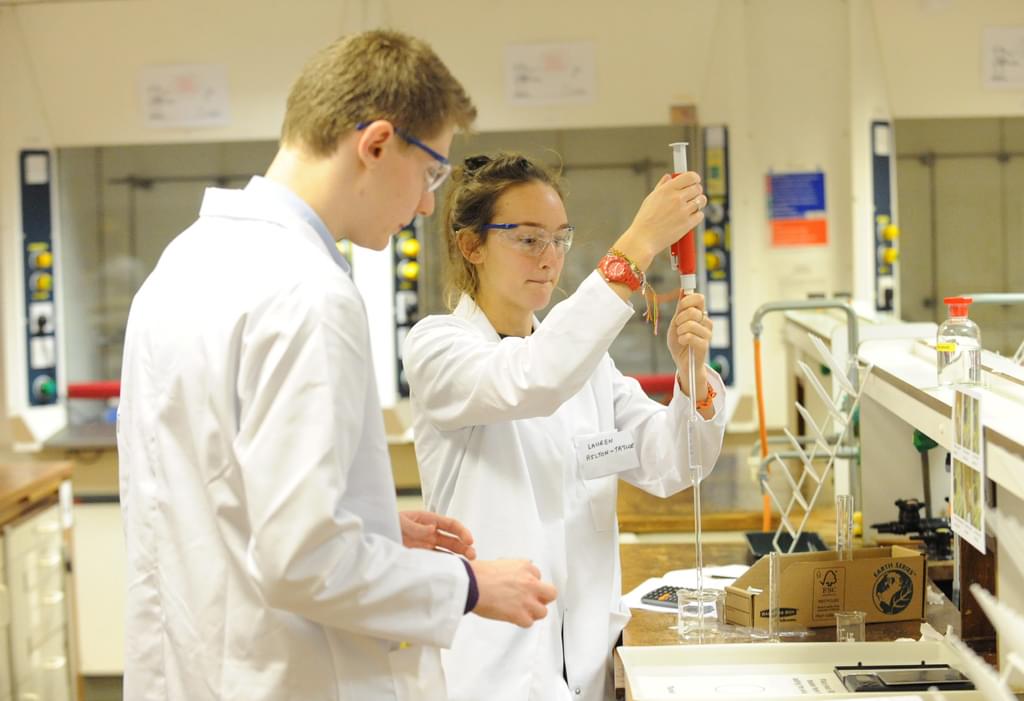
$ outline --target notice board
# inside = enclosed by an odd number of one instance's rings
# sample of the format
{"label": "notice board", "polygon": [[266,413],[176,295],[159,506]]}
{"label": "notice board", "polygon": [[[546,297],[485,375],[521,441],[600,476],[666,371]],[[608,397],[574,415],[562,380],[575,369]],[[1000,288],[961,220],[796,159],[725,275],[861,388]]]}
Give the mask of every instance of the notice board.
{"label": "notice board", "polygon": [[828,234],[825,192],[825,173],[818,171],[812,172],[782,173],[769,174],[766,178],[766,193],[771,231],[772,246],[801,246],[824,245],[828,243]]}

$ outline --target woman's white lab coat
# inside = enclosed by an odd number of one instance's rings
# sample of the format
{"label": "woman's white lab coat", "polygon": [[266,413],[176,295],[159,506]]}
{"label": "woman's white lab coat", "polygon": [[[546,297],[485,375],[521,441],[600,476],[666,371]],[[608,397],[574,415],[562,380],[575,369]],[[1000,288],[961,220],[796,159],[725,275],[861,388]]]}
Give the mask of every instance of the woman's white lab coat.
{"label": "woman's white lab coat", "polygon": [[[620,477],[653,495],[668,496],[691,485],[684,420],[689,416],[689,401],[678,390],[668,407],[648,399],[634,379],[623,377],[606,351],[633,312],[595,272],[566,300],[555,306],[530,337],[500,339],[484,313],[465,295],[452,315],[427,317],[414,327],[404,343],[404,364],[411,390],[417,455],[427,507],[457,517],[471,529],[480,558],[530,558],[559,590],[547,618],[524,630],[470,616],[458,631],[452,649],[441,652],[452,701],[555,701],[561,699],[600,701],[613,698],[610,653],[630,614],[621,602],[616,495]],[[708,371],[717,392],[715,419],[698,424],[705,475],[718,458],[724,431],[724,388],[716,372]],[[635,457],[614,474],[600,476],[609,466],[591,467],[585,458],[604,440],[614,447],[635,442]],[[568,687],[563,680],[563,642]]]}
{"label": "woman's white lab coat", "polygon": [[273,198],[272,184],[255,179],[245,191],[207,190],[198,222],[171,243],[133,302],[127,330],[118,434],[122,504],[127,551],[127,608],[124,697],[133,701],[384,701],[446,698],[437,647],[449,644],[463,616],[469,579],[457,557],[403,547],[381,414],[373,378],[365,313],[358,291],[311,226]]}

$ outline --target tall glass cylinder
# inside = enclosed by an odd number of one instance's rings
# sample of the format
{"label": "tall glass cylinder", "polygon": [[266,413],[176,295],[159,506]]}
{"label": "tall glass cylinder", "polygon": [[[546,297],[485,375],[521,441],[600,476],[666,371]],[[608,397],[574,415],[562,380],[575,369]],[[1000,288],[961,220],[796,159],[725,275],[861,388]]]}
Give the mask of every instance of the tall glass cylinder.
{"label": "tall glass cylinder", "polygon": [[835,499],[836,517],[836,549],[839,560],[853,560],[853,524],[854,502],[852,495],[836,495]]}
{"label": "tall glass cylinder", "polygon": [[769,582],[768,589],[769,603],[768,632],[770,642],[781,642],[780,615],[780,608],[779,601],[781,585],[780,556],[778,552],[772,551],[769,555]]}

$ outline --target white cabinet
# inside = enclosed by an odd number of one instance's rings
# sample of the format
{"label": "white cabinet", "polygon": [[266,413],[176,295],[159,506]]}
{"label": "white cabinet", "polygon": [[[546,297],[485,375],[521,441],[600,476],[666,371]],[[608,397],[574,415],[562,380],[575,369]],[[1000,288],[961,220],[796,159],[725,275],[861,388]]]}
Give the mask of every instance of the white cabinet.
{"label": "white cabinet", "polygon": [[66,563],[63,532],[59,507],[55,505],[32,513],[4,527],[3,535],[7,588],[11,614],[9,630],[11,668],[9,677],[14,683],[14,700],[19,701],[69,701],[72,697],[68,659],[67,630],[68,615],[65,571]]}
{"label": "white cabinet", "polygon": [[75,577],[76,599],[79,604],[76,623],[78,635],[79,664],[78,669],[83,676],[121,676],[124,670],[125,552],[121,511],[118,503],[94,502],[74,504],[74,549],[71,560],[75,563]]}
{"label": "white cabinet", "polygon": [[0,701],[10,701],[13,692],[10,659],[10,646],[9,642],[10,624],[10,614],[11,614],[7,581],[2,554],[4,550],[4,540],[0,536]]}

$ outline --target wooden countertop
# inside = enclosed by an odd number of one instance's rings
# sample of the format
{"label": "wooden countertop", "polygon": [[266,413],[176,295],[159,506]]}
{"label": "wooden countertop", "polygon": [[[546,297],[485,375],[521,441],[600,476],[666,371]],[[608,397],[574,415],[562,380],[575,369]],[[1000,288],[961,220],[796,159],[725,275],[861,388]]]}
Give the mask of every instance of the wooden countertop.
{"label": "wooden countertop", "polygon": [[33,503],[47,497],[56,492],[61,482],[71,477],[73,463],[64,461],[56,462],[39,462],[28,459],[24,460],[14,458],[0,460],[0,523],[5,523],[17,516]]}
{"label": "wooden countertop", "polygon": [[[667,498],[653,496],[625,482],[619,481],[617,509],[620,531],[641,533],[656,532],[692,532],[694,527],[692,493],[690,488]],[[705,485],[702,491],[702,527],[707,531],[760,530],[762,523],[761,511],[740,511],[731,506],[736,495],[720,487],[729,485]],[[779,522],[776,514],[773,518],[773,526]]]}
{"label": "wooden countertop", "polygon": [[93,423],[70,425],[61,430],[45,442],[45,448],[53,450],[83,451],[106,450],[117,450],[117,441],[116,428],[114,424],[103,422],[93,422]]}

